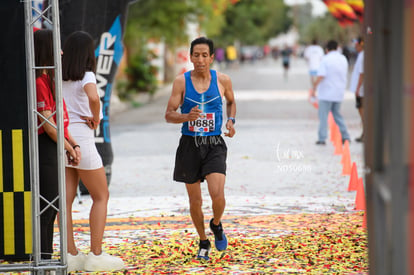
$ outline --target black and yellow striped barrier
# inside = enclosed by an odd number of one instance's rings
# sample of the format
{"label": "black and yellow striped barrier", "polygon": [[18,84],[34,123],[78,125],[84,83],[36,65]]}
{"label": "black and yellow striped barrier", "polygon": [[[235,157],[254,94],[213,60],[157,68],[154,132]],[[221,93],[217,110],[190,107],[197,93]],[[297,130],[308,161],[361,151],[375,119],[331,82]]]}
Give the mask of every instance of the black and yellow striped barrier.
{"label": "black and yellow striped barrier", "polygon": [[23,134],[23,130],[19,129],[13,129],[9,131],[0,130],[0,225],[0,258],[9,259],[26,259],[32,252],[32,212],[30,184],[25,179],[25,166]]}
{"label": "black and yellow striped barrier", "polygon": [[31,178],[29,158],[29,114],[26,60],[24,1],[2,0],[0,11],[0,25],[7,26],[1,36],[8,42],[3,44],[0,51],[0,88],[3,98],[0,102],[0,259],[27,259],[32,252],[32,245],[34,238],[32,234],[32,198],[30,186]]}

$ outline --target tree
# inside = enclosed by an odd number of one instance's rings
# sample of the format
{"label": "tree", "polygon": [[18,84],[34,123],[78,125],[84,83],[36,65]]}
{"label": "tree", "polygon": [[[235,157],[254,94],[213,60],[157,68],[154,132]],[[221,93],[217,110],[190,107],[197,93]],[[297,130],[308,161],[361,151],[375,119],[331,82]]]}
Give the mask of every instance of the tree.
{"label": "tree", "polygon": [[[200,35],[205,34],[214,39],[218,46],[221,42],[232,45],[234,41],[238,40],[245,44],[263,44],[279,33],[288,29],[291,23],[287,13],[288,8],[282,0],[160,0],[140,0],[130,6],[124,39],[127,56],[128,69],[126,72],[128,76],[128,84],[122,85],[129,91],[139,90],[139,87],[153,87],[153,85],[145,85],[141,80],[145,75],[154,70],[145,68],[150,65],[148,61],[152,55],[146,48],[147,42],[151,40],[156,41],[163,41],[168,49],[173,52],[176,47],[188,43],[187,30],[188,23],[193,22],[198,23]],[[144,65],[137,66],[138,62]],[[133,65],[137,68],[129,68]]]}
{"label": "tree", "polygon": [[215,36],[220,34],[223,27],[226,23],[225,13],[227,9],[238,2],[240,0],[194,0],[196,7],[197,15],[197,21],[200,25],[200,27],[206,34],[209,37]]}
{"label": "tree", "polygon": [[[156,84],[155,78],[150,75],[154,70],[149,61],[155,55],[146,49],[147,42],[151,40],[156,42],[163,41],[168,49],[173,52],[176,47],[188,42],[187,31],[187,26],[189,22],[196,22],[200,25],[200,30],[206,30],[210,33],[214,33],[220,31],[222,26],[225,22],[223,13],[231,2],[228,0],[140,0],[130,6],[124,39],[127,56],[127,61],[128,67],[125,72],[128,78],[128,81],[120,81],[118,87],[118,92],[121,97],[128,98],[130,94],[139,91],[153,91]],[[170,76],[167,66],[165,75]]]}
{"label": "tree", "polygon": [[316,39],[321,42],[325,42],[331,39],[336,39],[341,45],[347,45],[353,38],[357,37],[359,33],[360,27],[359,23],[355,23],[354,25],[350,25],[345,27],[341,27],[336,19],[329,14],[327,14],[323,17],[316,18],[306,26],[301,33],[302,40],[305,42],[309,42],[313,39]]}
{"label": "tree", "polygon": [[125,38],[125,43],[127,46],[129,54],[133,55],[135,52],[140,52],[149,39],[163,39],[166,44],[173,46],[184,42],[187,40],[186,29],[186,21],[188,16],[191,12],[191,6],[187,5],[187,0],[176,0],[172,1],[168,0],[140,0],[130,6],[127,23]]}
{"label": "tree", "polygon": [[237,2],[237,0],[141,0],[130,6],[129,11],[125,39],[127,46],[133,51],[132,47],[139,50],[145,44],[148,39],[163,40],[168,46],[173,48],[184,43],[188,42],[187,31],[187,22],[197,22],[200,26],[200,30],[210,35],[214,34],[220,31],[225,22],[223,13],[232,2]]}
{"label": "tree", "polygon": [[271,38],[279,34],[288,30],[292,23],[292,21],[288,16],[289,7],[284,4],[283,0],[242,0],[228,7],[225,13],[225,24],[222,30],[219,34],[213,36],[214,40],[223,45],[233,44],[234,41],[239,41],[243,44],[248,45],[263,45]]}

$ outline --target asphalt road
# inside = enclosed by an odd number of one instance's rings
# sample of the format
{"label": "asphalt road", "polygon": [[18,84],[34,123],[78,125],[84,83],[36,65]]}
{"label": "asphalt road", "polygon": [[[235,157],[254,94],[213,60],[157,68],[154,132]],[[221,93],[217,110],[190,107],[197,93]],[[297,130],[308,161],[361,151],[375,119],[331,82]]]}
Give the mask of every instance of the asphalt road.
{"label": "asphalt road", "polygon": [[[347,192],[349,177],[342,176],[341,157],[333,154],[333,146],[329,143],[325,146],[316,146],[318,121],[316,109],[307,101],[309,79],[305,62],[301,59],[295,59],[292,63],[287,80],[283,76],[281,61],[268,60],[240,65],[236,68],[225,68],[221,70],[232,78],[237,105],[236,135],[233,139],[225,138],[228,148],[228,166],[226,186],[227,206],[226,214],[261,214],[309,212],[315,213],[352,211],[355,194]],[[171,86],[166,84],[157,94],[153,101],[138,108],[130,109],[111,116],[111,135],[114,159],[110,189],[111,195],[108,215],[113,217],[162,215],[179,213],[188,214],[187,197],[183,184],[172,181],[175,153],[180,135],[180,125],[165,123],[164,114]],[[342,106],[342,112],[352,138],[358,137],[361,130],[360,122],[351,93],[347,93]],[[352,161],[356,161],[359,171],[363,166],[363,145],[352,142],[350,148]],[[207,215],[211,211],[208,201],[206,185],[202,185],[207,201],[205,205]],[[87,215],[81,206],[78,210],[78,219]]]}

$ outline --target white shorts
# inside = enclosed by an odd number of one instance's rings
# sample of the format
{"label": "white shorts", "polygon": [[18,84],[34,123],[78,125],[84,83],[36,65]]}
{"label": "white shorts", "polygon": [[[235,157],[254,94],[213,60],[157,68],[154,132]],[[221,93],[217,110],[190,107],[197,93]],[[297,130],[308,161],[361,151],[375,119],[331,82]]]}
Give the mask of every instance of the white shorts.
{"label": "white shorts", "polygon": [[95,143],[94,130],[90,129],[85,123],[71,123],[68,128],[69,132],[75,140],[80,147],[81,155],[81,160],[78,166],[69,165],[66,157],[66,167],[70,167],[85,170],[95,170],[103,167],[102,159],[100,155],[97,150]]}

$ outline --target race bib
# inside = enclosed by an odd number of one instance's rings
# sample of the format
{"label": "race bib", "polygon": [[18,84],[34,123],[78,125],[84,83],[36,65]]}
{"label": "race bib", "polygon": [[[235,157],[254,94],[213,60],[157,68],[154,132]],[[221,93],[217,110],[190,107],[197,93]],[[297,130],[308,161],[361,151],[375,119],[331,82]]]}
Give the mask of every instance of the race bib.
{"label": "race bib", "polygon": [[197,120],[193,121],[189,121],[188,124],[189,131],[194,132],[213,132],[215,129],[215,113],[201,113],[199,118]]}

